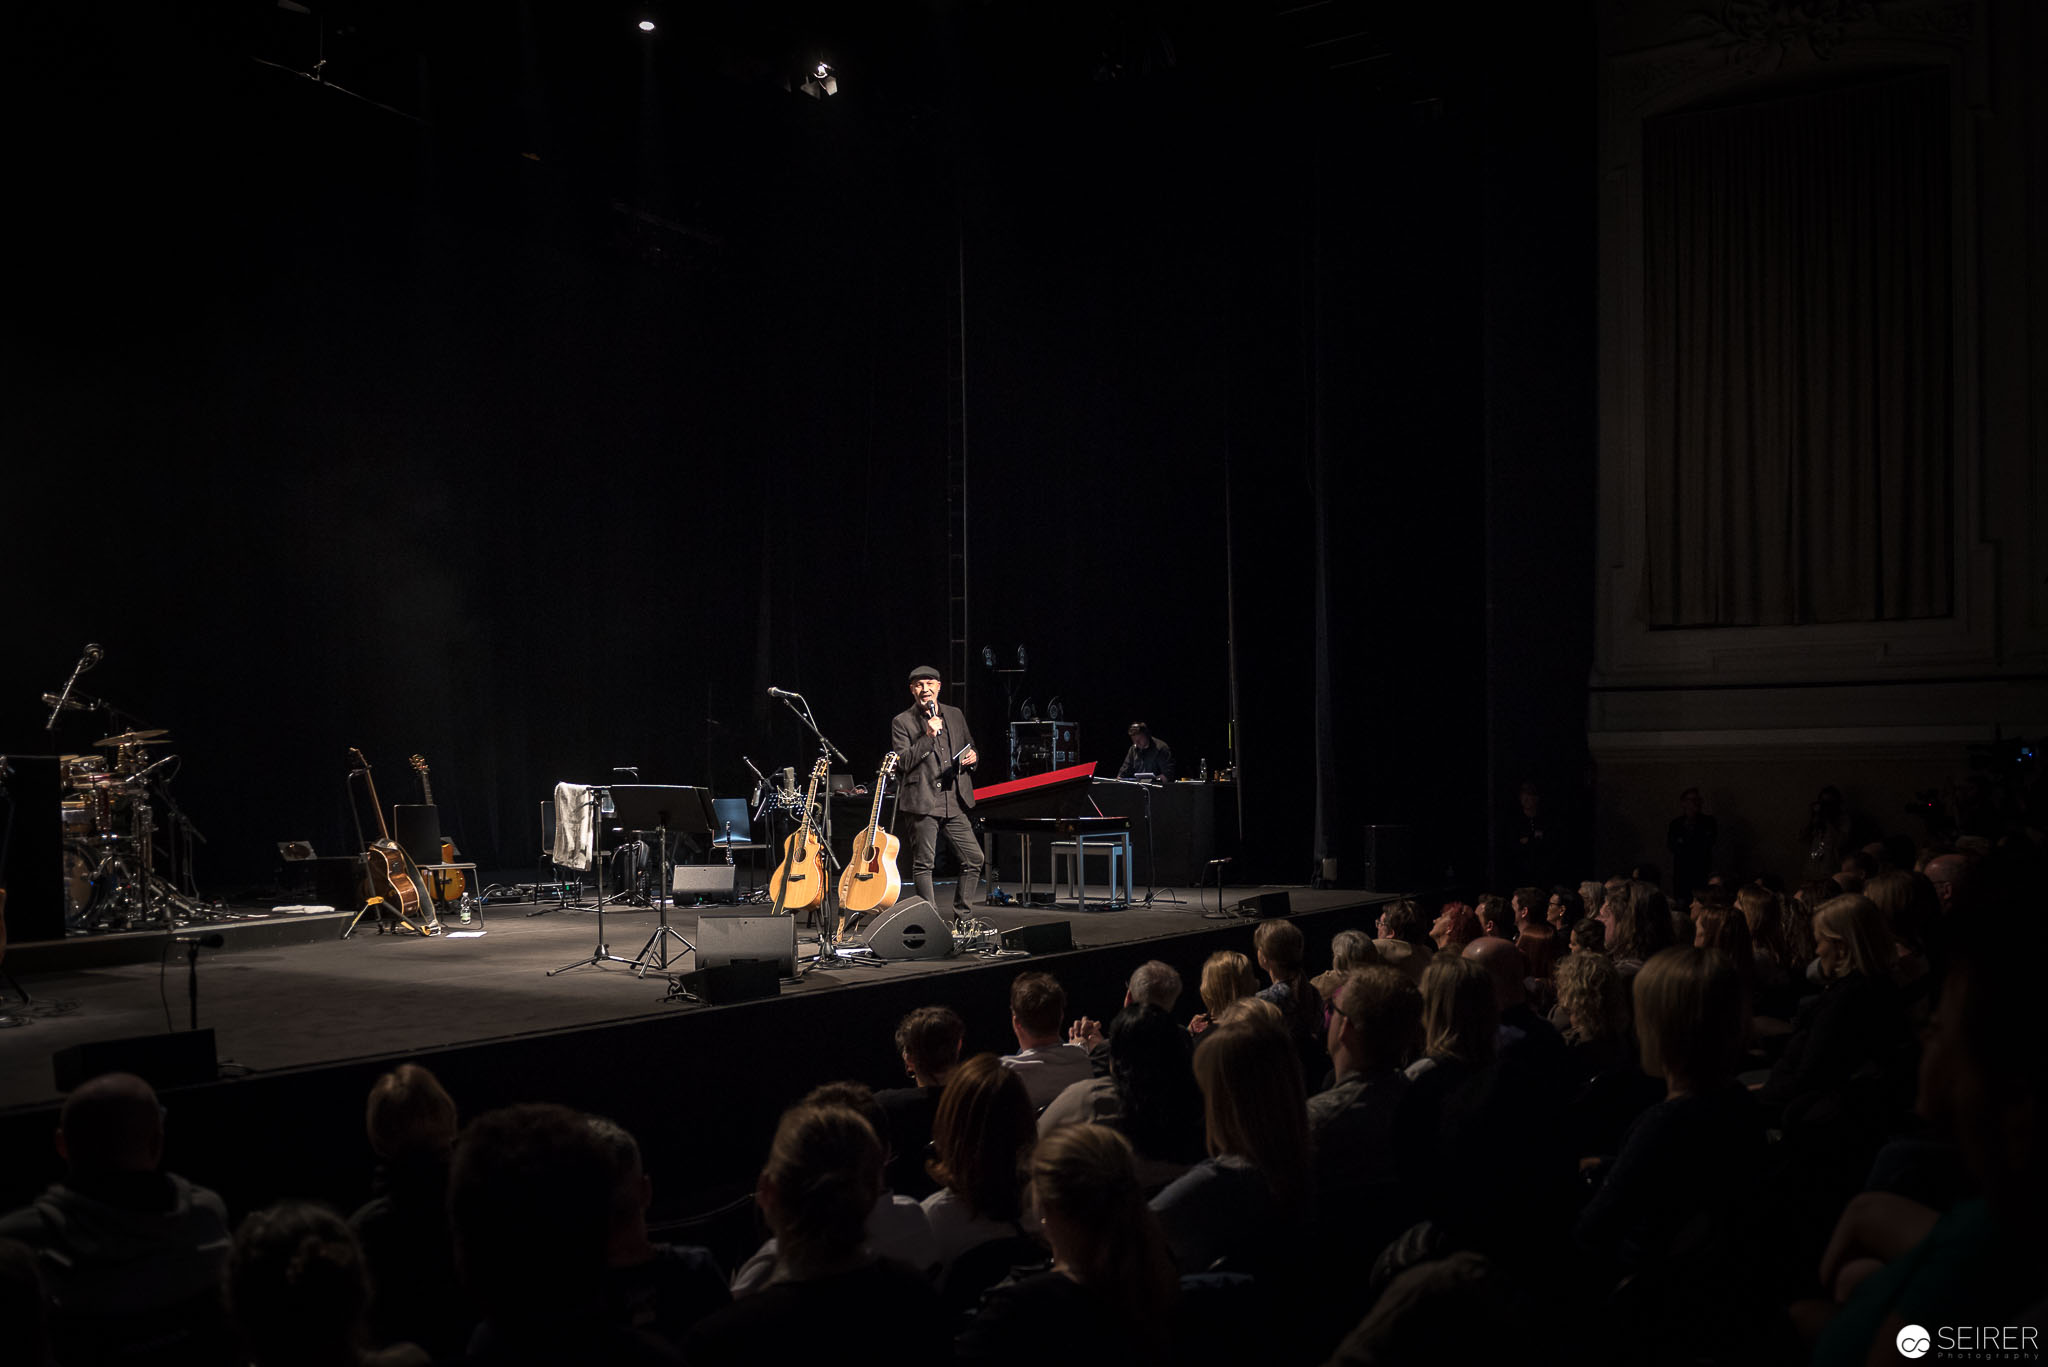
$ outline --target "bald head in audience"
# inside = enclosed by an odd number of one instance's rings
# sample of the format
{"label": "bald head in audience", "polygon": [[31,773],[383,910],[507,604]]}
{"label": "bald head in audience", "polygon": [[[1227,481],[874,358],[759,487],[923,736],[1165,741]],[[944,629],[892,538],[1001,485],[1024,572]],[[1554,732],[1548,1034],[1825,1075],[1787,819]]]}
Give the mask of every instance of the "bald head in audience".
{"label": "bald head in audience", "polygon": [[130,1073],[110,1073],[92,1079],[71,1092],[61,1111],[55,1145],[75,1173],[100,1174],[155,1171],[161,1161],[164,1139],[163,1114],[155,1092],[145,1080]]}
{"label": "bald head in audience", "polygon": [[1963,854],[1952,853],[1937,856],[1928,862],[1925,871],[1927,877],[1934,885],[1943,913],[1952,912],[1964,897],[1971,866],[1971,860]]}
{"label": "bald head in audience", "polygon": [[1503,1009],[1522,1004],[1526,998],[1525,978],[1527,973],[1524,957],[1514,944],[1504,939],[1488,936],[1472,941],[1464,950],[1464,957],[1474,961],[1488,973],[1494,987],[1497,1006]]}

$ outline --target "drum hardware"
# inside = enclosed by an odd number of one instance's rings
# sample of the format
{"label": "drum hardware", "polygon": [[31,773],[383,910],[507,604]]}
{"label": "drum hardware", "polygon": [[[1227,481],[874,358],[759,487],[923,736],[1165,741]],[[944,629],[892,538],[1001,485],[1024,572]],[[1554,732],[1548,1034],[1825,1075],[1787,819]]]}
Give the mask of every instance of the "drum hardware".
{"label": "drum hardware", "polygon": [[95,667],[104,657],[104,649],[96,643],[87,643],[61,693],[53,698],[46,694],[44,699],[52,704],[52,710],[46,722],[46,731],[54,731],[59,715],[66,710],[71,710],[72,694],[79,676]]}
{"label": "drum hardware", "polygon": [[116,749],[149,744],[170,744],[169,730],[160,728],[149,730],[135,730],[104,738],[93,743],[95,748],[112,748]]}

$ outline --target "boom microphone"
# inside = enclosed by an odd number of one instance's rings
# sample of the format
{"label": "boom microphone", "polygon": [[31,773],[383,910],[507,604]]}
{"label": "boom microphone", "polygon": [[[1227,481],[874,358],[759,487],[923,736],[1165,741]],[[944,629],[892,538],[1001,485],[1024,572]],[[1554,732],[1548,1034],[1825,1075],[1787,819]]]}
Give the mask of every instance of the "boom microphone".
{"label": "boom microphone", "polygon": [[766,691],[767,697],[779,699],[799,699],[800,695],[794,692],[771,686]]}

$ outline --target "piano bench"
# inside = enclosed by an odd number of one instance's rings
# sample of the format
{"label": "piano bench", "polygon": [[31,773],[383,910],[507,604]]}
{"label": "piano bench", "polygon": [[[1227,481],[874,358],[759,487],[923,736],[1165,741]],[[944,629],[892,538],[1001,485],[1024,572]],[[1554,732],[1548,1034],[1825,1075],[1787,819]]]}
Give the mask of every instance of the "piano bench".
{"label": "piano bench", "polygon": [[1129,903],[1134,895],[1131,836],[1128,831],[1076,836],[1051,842],[1052,878],[1056,898],[1063,885],[1070,885],[1083,910],[1087,907],[1085,862],[1089,854],[1101,854],[1107,856],[1110,893],[1109,904]]}

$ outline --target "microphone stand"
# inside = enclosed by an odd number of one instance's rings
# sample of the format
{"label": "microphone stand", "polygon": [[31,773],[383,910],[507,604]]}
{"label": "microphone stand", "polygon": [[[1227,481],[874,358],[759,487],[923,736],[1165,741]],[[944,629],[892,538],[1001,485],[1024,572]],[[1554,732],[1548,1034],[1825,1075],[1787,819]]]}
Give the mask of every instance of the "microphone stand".
{"label": "microphone stand", "polygon": [[103,657],[103,653],[98,646],[89,644],[82,653],[64,687],[53,706],[45,727],[45,731],[54,731],[58,718],[70,702],[72,692],[78,677],[96,665]]}
{"label": "microphone stand", "polygon": [[[839,912],[837,886],[842,866],[833,849],[831,837],[832,804],[829,783],[822,804],[822,843],[827,869],[826,883],[819,902],[818,954],[809,967],[844,966],[863,961],[849,958],[837,952],[835,937]],[[820,754],[843,764],[851,763],[819,727],[804,696],[793,692],[781,699],[818,741]]]}

